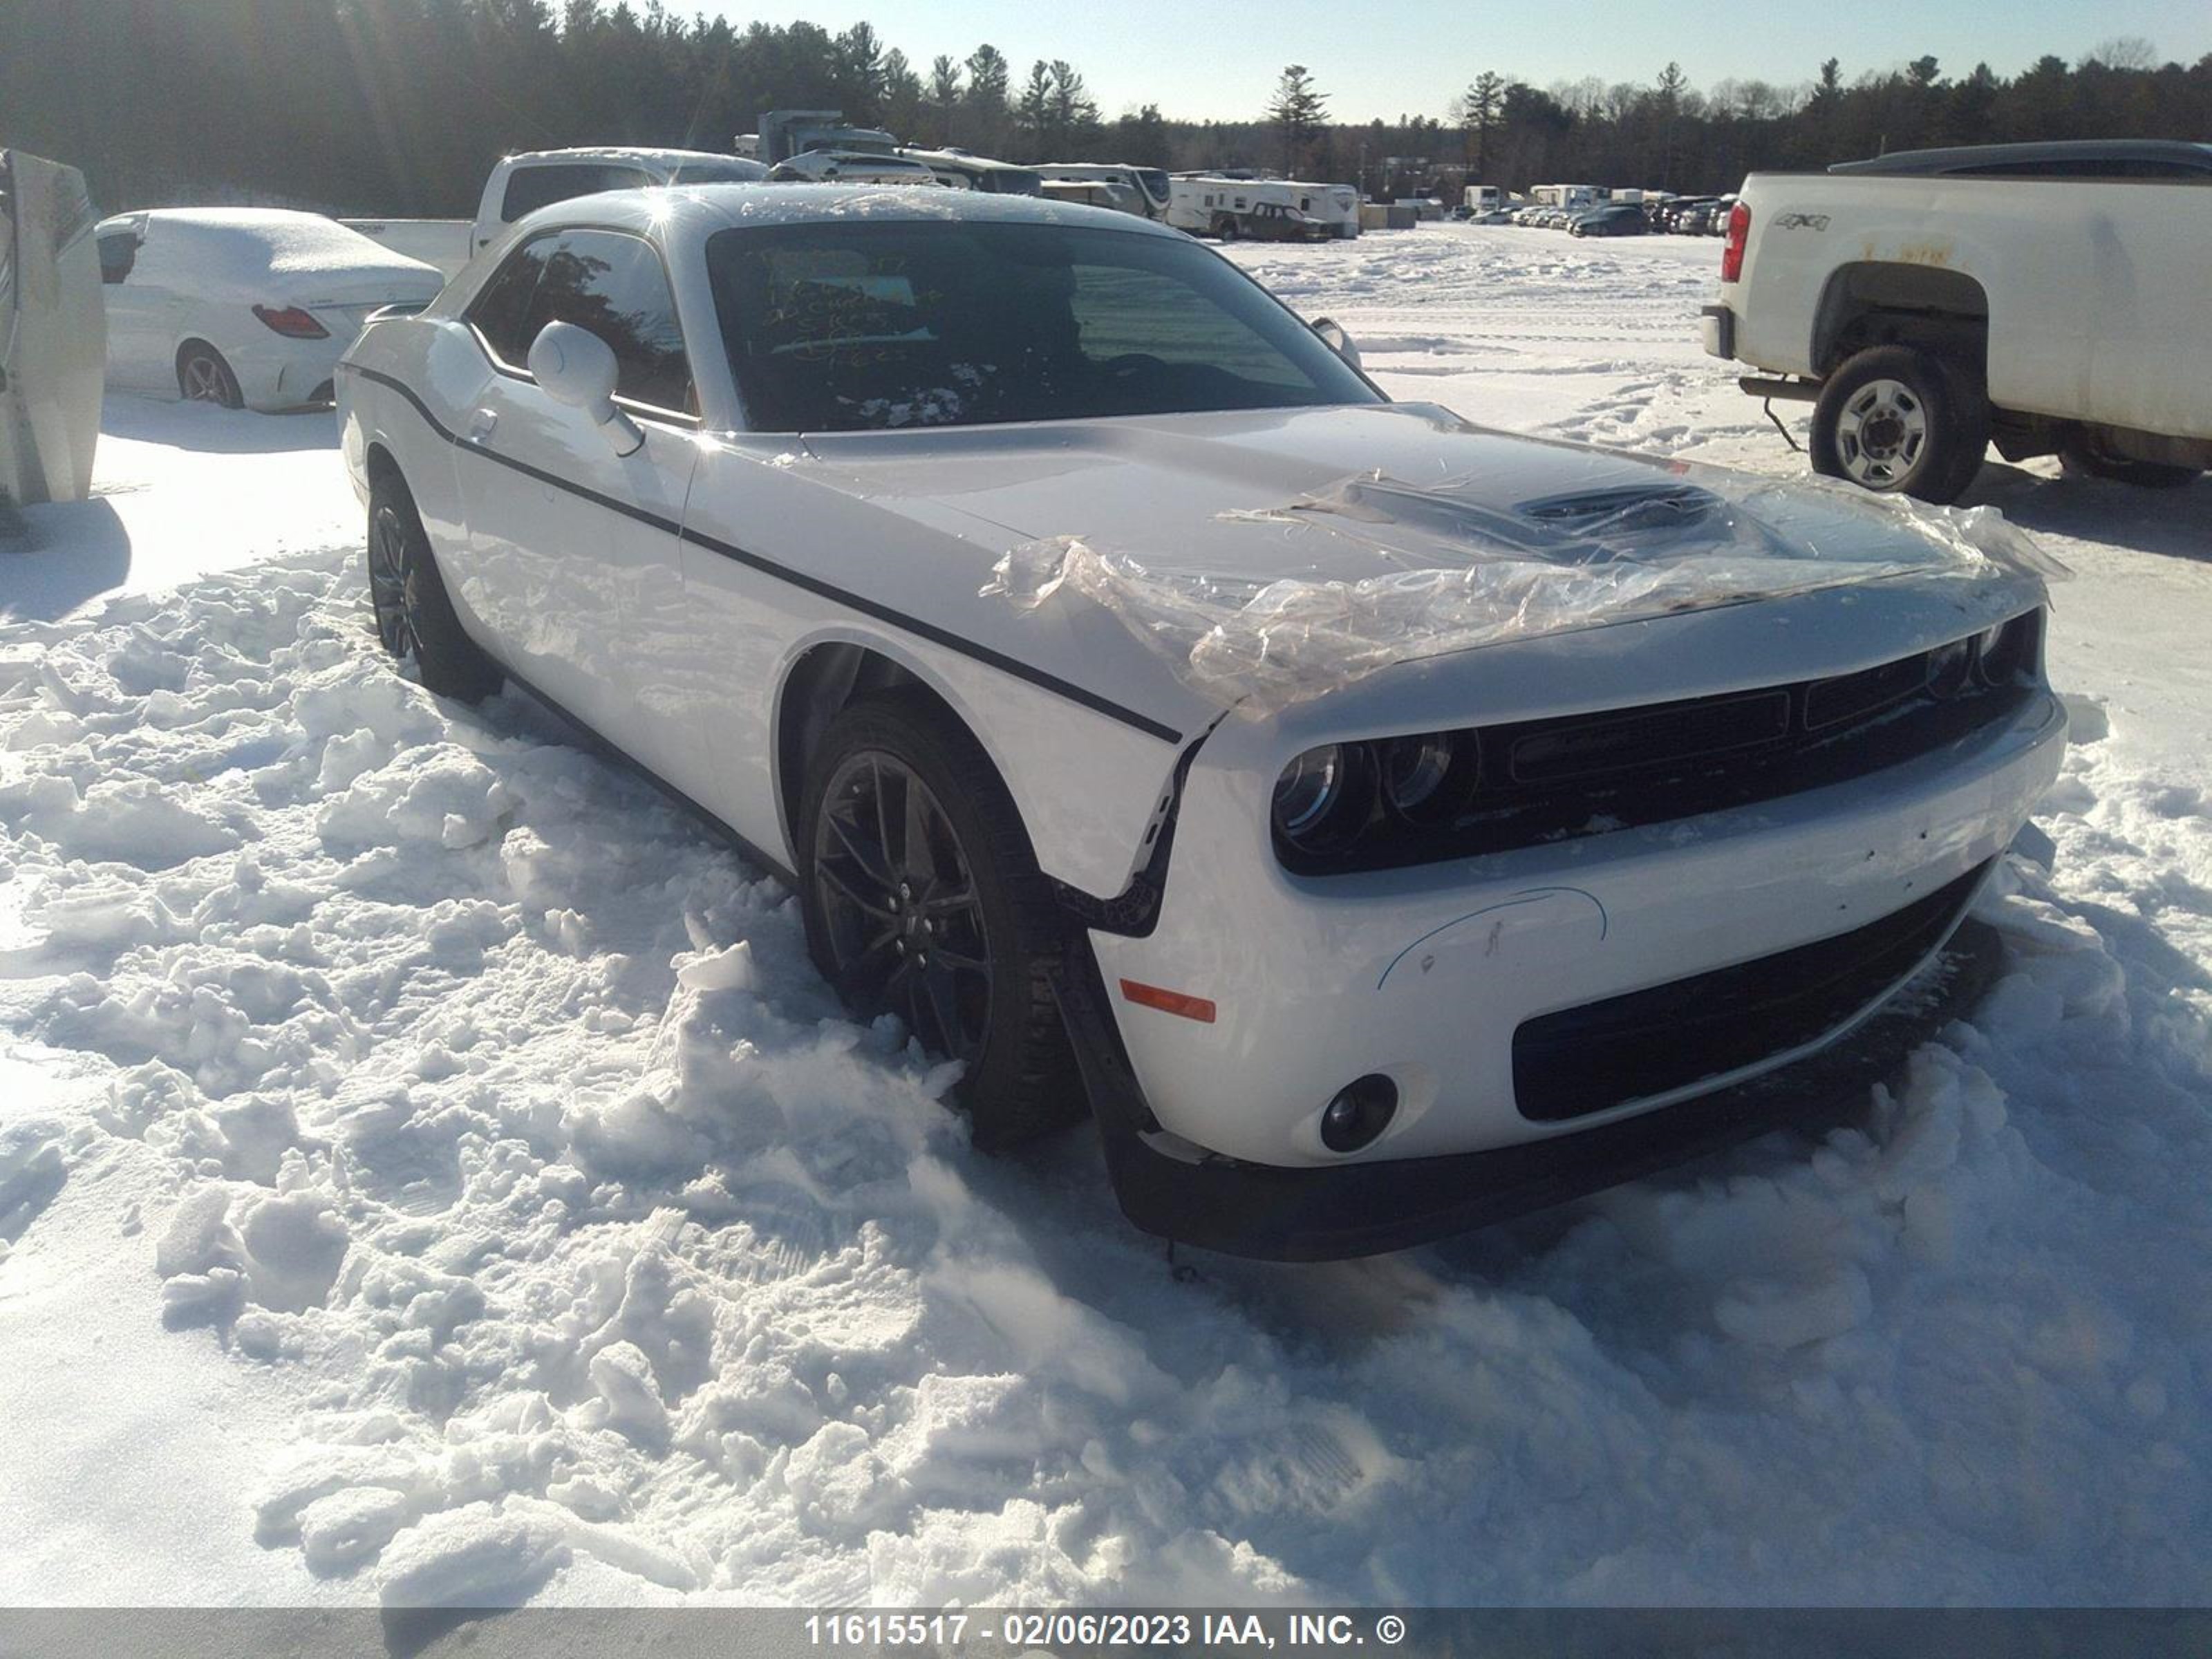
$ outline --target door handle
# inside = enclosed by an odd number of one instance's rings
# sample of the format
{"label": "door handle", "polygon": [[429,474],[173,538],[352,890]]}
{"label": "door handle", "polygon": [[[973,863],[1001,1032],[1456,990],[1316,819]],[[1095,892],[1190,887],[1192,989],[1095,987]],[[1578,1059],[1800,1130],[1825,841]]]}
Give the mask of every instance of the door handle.
{"label": "door handle", "polygon": [[497,410],[486,407],[478,407],[470,416],[468,426],[469,435],[472,440],[480,441],[489,437],[497,423],[498,415]]}

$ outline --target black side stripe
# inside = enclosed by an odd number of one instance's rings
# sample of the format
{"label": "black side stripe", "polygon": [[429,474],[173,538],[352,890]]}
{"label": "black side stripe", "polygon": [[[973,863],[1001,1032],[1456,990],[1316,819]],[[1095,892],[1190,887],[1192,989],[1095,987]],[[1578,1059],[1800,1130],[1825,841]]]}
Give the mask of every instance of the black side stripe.
{"label": "black side stripe", "polygon": [[391,374],[355,364],[343,363],[339,367],[400,395],[441,440],[466,453],[495,463],[632,520],[664,531],[672,536],[1024,681],[1164,742],[1180,744],[1182,735],[1175,728],[1121,705],[1093,691],[945,629],[728,543],[689,530],[665,517],[607,495],[460,436],[447,428],[411,388]]}

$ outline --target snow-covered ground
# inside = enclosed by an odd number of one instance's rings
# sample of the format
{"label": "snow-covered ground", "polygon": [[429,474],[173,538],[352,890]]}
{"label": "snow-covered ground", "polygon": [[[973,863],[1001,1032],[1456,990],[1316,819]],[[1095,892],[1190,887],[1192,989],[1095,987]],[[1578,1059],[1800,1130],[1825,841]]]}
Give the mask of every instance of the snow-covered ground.
{"label": "snow-covered ground", "polygon": [[[0,566],[0,1601],[637,1601],[2168,1602],[2202,1600],[2212,1509],[2212,484],[2155,495],[1992,464],[1975,494],[2039,532],[2080,577],[2057,592],[2052,672],[2072,697],[2076,745],[2039,821],[2058,848],[2054,873],[2018,866],[1987,912],[2009,935],[2010,976],[1826,1145],[1776,1138],[1697,1170],[1432,1249],[1321,1269],[1206,1261],[1189,1283],[1119,1220],[1085,1135],[1015,1162],[979,1157],[899,1031],[848,1023],[810,970],[789,896],[511,694],[476,712],[440,705],[376,657],[331,424],[115,401],[96,503],[28,514],[47,548]],[[1693,338],[1714,242],[1583,243],[1538,231],[1431,228],[1328,247],[1235,250],[1303,312],[1345,321],[1385,388],[1498,424],[1792,472],[1802,465]]]}

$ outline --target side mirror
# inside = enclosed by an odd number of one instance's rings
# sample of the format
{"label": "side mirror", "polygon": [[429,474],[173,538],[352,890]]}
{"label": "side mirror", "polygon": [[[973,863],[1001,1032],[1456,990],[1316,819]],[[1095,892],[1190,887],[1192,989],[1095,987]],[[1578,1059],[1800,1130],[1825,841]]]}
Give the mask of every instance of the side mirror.
{"label": "side mirror", "polygon": [[613,403],[619,368],[611,348],[596,334],[570,323],[548,322],[531,346],[526,367],[542,391],[555,402],[583,410],[606,435],[618,457],[634,453],[644,442],[643,430]]}
{"label": "side mirror", "polygon": [[1357,369],[1362,366],[1360,355],[1357,346],[1346,331],[1333,319],[1325,318],[1315,321],[1311,325],[1314,332],[1346,362]]}

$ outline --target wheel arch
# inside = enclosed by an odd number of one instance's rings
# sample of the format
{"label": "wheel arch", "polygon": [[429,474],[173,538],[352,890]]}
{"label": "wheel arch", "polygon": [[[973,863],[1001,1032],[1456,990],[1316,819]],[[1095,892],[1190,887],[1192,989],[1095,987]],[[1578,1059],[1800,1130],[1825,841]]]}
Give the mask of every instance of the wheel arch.
{"label": "wheel arch", "polygon": [[1930,352],[1983,376],[1985,368],[1990,319],[1989,294],[1979,282],[1966,273],[1941,265],[1895,260],[1869,260],[1844,264],[1830,275],[1815,312],[1810,361],[1816,374],[1826,375],[1855,354],[1875,346],[1894,343]]}
{"label": "wheel arch", "polygon": [[805,862],[799,840],[801,796],[812,757],[833,719],[858,697],[888,690],[927,700],[975,743],[1013,802],[1042,871],[1079,891],[1109,897],[1123,890],[1143,852],[1146,833],[1178,757],[1178,748],[1006,679],[994,669],[930,653],[860,628],[842,625],[795,643],[777,676],[765,737],[778,826],[795,871]]}

